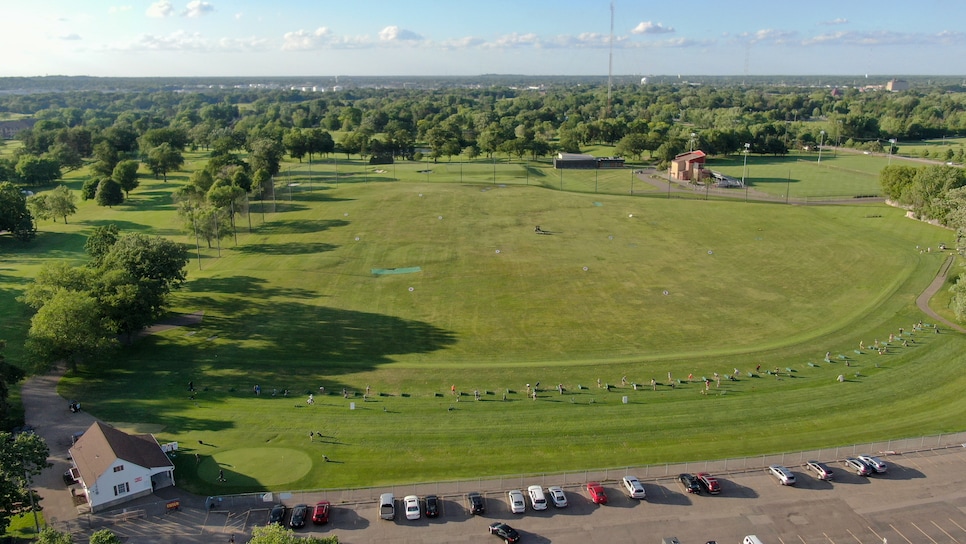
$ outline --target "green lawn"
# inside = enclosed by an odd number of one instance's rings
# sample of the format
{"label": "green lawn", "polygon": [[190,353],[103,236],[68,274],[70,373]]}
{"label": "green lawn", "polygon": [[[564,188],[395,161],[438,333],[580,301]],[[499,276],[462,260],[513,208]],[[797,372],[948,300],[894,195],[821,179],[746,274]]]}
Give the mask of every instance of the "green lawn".
{"label": "green lawn", "polygon": [[[887,164],[887,158],[848,153],[823,153],[821,163],[818,163],[818,154],[794,152],[783,157],[748,155],[745,176],[746,184],[755,190],[783,196],[787,193],[791,198],[820,197],[845,197],[878,195],[882,192],[877,173]],[[709,168],[741,180],[744,166],[744,156],[730,156],[710,159],[707,164]]]}
{"label": "green lawn", "polygon": [[[909,348],[895,341],[889,354],[855,353],[860,339],[869,345],[923,319],[913,302],[934,276],[945,256],[914,249],[951,241],[948,231],[905,219],[901,210],[875,205],[803,207],[754,203],[650,199],[591,192],[589,172],[577,192],[552,190],[556,181],[529,183],[522,177],[492,180],[492,163],[473,164],[476,180],[435,179],[425,163],[369,168],[331,160],[311,165],[286,164],[273,200],[239,221],[238,245],[228,238],[189,262],[189,282],[172,300],[176,312],[206,312],[202,326],[155,335],[66,377],[61,386],[64,396],[81,399],[88,411],[116,424],[154,430],[161,441],[179,441],[178,484],[199,492],[353,486],[727,457],[961,430],[966,378],[957,361],[966,341],[957,334],[917,333]],[[17,319],[0,322],[0,336],[11,340],[6,355],[16,361],[30,315],[13,299],[41,264],[53,258],[81,259],[84,236],[96,226],[116,221],[123,229],[165,234],[187,243],[167,195],[189,176],[179,172],[166,184],[146,178],[129,203],[106,210],[85,202],[70,224],[44,223],[38,241],[26,247],[1,237],[0,308]],[[698,379],[737,370],[739,379],[706,388]],[[788,159],[770,168],[809,172],[817,166]],[[371,270],[415,268],[418,272],[376,275]],[[526,398],[526,385],[540,382],[538,399]],[[192,400],[186,386],[190,379],[199,391]],[[217,470],[224,470],[228,483],[217,483]],[[553,234],[534,235],[535,224]]]}

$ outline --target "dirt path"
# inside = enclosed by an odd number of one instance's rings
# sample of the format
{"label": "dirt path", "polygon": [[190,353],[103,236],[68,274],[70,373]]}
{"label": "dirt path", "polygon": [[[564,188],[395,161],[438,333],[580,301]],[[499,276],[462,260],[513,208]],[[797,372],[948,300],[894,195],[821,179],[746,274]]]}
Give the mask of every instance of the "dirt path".
{"label": "dirt path", "polygon": [[940,268],[939,272],[932,282],[919,296],[916,301],[917,307],[935,321],[944,324],[951,329],[961,332],[966,333],[966,328],[951,322],[941,316],[931,309],[929,302],[934,295],[944,286],[947,280],[949,272],[955,260],[955,255],[951,254]]}

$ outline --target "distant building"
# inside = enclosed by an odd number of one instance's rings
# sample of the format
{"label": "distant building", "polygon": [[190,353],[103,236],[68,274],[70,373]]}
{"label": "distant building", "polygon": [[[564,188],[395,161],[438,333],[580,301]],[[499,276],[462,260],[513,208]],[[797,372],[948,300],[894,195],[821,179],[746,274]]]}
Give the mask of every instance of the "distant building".
{"label": "distant building", "polygon": [[897,92],[904,91],[909,89],[909,85],[907,81],[898,79],[892,79],[886,83],[886,90],[893,92]]}
{"label": "distant building", "polygon": [[0,121],[0,138],[5,139],[14,139],[20,131],[33,127],[37,119],[27,118],[21,119]]}
{"label": "distant building", "polygon": [[695,150],[695,151],[679,154],[670,162],[670,176],[674,179],[680,181],[697,181],[709,174],[702,173],[707,155],[703,151]]}
{"label": "distant building", "polygon": [[558,153],[553,162],[555,169],[594,169],[623,168],[625,163],[624,159],[620,157],[602,157],[598,158],[588,154],[564,153]]}
{"label": "distant building", "polygon": [[153,493],[155,489],[174,485],[174,466],[152,434],[131,435],[96,421],[76,441],[69,451],[91,512],[98,512],[110,507]]}

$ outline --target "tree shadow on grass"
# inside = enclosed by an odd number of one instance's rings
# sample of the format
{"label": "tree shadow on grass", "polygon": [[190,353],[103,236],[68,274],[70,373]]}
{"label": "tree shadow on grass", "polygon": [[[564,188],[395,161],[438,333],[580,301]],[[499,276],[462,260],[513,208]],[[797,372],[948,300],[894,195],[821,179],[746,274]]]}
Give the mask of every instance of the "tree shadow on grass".
{"label": "tree shadow on grass", "polygon": [[[323,232],[332,229],[349,225],[348,221],[340,219],[335,220],[279,220],[269,221],[258,227],[257,229],[260,234],[302,234]],[[283,205],[289,207],[289,202]]]}
{"label": "tree shadow on grass", "polygon": [[304,243],[293,242],[289,243],[275,243],[244,245],[234,248],[234,250],[244,254],[285,255],[310,254],[321,253],[333,251],[339,247],[333,244],[321,243]]}
{"label": "tree shadow on grass", "polygon": [[[248,277],[196,280],[188,284],[190,291],[220,293],[224,296],[189,295],[190,303],[206,313],[199,327],[175,329],[142,338],[133,344],[82,366],[78,374],[63,384],[67,396],[83,399],[92,412],[109,419],[132,420],[161,424],[174,432],[215,431],[235,427],[229,416],[222,420],[190,417],[195,407],[212,408],[252,396],[251,386],[260,384],[264,402],[304,403],[303,396],[323,383],[330,392],[353,387],[340,381],[339,375],[369,371],[392,362],[393,355],[436,352],[457,342],[455,333],[422,322],[374,313],[333,308],[297,300],[318,301],[318,293],[296,289],[266,287],[266,281]],[[195,392],[187,391],[188,381],[193,381]]]}

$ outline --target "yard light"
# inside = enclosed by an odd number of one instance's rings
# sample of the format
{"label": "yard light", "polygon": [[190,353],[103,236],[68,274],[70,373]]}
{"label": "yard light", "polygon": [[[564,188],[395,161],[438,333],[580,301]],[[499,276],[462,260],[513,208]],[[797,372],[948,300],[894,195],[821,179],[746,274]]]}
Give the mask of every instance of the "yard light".
{"label": "yard light", "polygon": [[822,155],[822,146],[823,146],[826,133],[823,129],[821,132],[820,130],[821,138],[819,148],[818,164],[820,164]]}
{"label": "yard light", "polygon": [[893,150],[897,140],[893,138],[894,139],[889,139],[890,146],[889,151],[888,165],[891,165],[891,158],[893,154]]}

